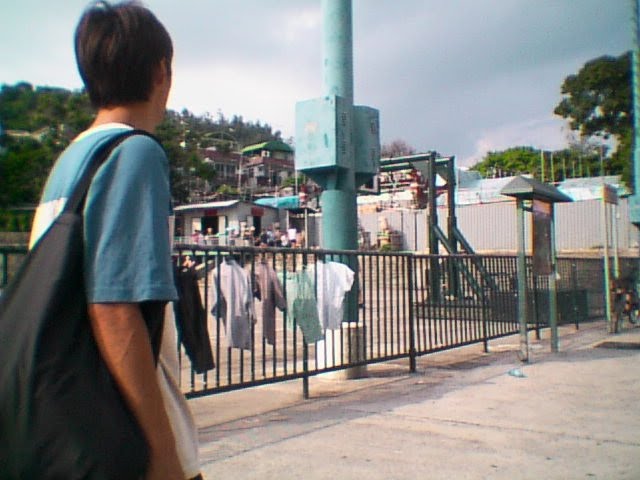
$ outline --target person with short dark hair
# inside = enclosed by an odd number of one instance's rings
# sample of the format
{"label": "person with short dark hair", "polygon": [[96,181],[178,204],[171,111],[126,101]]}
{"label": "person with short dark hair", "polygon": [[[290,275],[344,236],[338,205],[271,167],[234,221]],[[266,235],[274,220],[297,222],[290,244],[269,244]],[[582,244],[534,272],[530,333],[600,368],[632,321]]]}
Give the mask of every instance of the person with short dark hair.
{"label": "person with short dark hair", "polygon": [[[137,2],[124,2],[113,6],[104,1],[98,1],[86,10],[79,22],[75,34],[75,51],[79,71],[92,104],[96,109],[129,106],[150,100],[153,90],[153,84],[158,78],[158,70],[162,69],[170,85],[173,48],[171,39],[165,28],[150,11]],[[164,107],[160,113],[164,117]]]}
{"label": "person with short dark hair", "polygon": [[[96,173],[87,194],[83,214],[84,226],[85,274],[90,320],[98,348],[126,403],[139,424],[147,440],[150,457],[146,479],[184,479],[173,432],[156,375],[163,325],[165,304],[177,298],[172,272],[169,226],[171,207],[168,160],[160,144],[149,136],[133,135],[117,146]],[[97,112],[93,125],[76,138],[57,160],[47,181],[34,221],[30,244],[34,244],[59,213],[94,151],[115,135],[133,128],[153,132],[164,116],[172,78],[173,47],[170,35],[150,10],[135,2],[109,3],[102,1],[89,5],[80,19],[75,32],[75,50],[78,67],[89,97]]]}

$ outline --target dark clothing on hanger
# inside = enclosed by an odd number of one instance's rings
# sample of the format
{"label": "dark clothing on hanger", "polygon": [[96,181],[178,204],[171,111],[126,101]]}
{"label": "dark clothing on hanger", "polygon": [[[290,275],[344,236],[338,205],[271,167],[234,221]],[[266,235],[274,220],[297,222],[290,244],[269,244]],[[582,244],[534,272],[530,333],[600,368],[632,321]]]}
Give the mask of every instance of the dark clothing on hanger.
{"label": "dark clothing on hanger", "polygon": [[201,300],[195,267],[178,267],[175,273],[175,282],[179,297],[178,301],[174,303],[174,310],[179,340],[183,345],[196,373],[203,373],[215,367],[210,342],[207,324],[207,316]]}

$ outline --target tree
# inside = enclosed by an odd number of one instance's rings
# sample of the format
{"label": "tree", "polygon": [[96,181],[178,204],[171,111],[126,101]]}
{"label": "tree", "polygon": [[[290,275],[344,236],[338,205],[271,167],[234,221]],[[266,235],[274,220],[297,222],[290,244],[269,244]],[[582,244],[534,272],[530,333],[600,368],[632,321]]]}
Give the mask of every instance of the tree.
{"label": "tree", "polygon": [[624,181],[629,182],[631,175],[631,145],[633,134],[631,67],[631,53],[627,52],[617,57],[609,56],[599,57],[588,62],[575,74],[570,75],[564,80],[561,90],[563,97],[553,112],[568,120],[570,128],[578,133],[583,138],[599,137],[599,144],[612,136],[616,141],[617,147],[608,161],[607,171],[622,173]]}
{"label": "tree", "polygon": [[0,154],[0,194],[0,207],[14,206],[24,204],[36,204],[39,198],[54,158],[50,149],[47,146],[28,138],[16,140],[4,138],[3,142],[6,146],[5,150]]}
{"label": "tree", "polygon": [[414,148],[412,147],[405,141],[400,139],[395,139],[390,144],[386,144],[381,147],[381,157],[386,158],[411,155],[416,153]]}
{"label": "tree", "polygon": [[531,147],[520,146],[501,151],[493,151],[488,153],[482,161],[470,168],[479,172],[485,177],[492,178],[523,174],[533,174],[539,178],[541,177],[539,163],[540,155],[540,151]]}
{"label": "tree", "polygon": [[[26,82],[20,82],[14,85],[0,85],[0,136],[0,166],[0,208],[25,203],[36,203],[50,168],[54,161],[75,136],[89,126],[94,115],[86,92],[52,87],[36,87]],[[280,140],[280,131],[273,132],[270,125],[260,122],[245,122],[242,116],[234,115],[230,121],[219,111],[216,120],[209,114],[200,117],[185,109],[180,112],[168,111],[156,134],[166,151],[169,159],[172,194],[178,204],[186,202],[192,195],[191,189],[207,194],[217,174],[211,164],[205,163],[202,149],[213,146],[221,150],[235,151],[242,146],[274,140]]]}
{"label": "tree", "polygon": [[[490,178],[527,174],[531,174],[538,179],[543,179],[547,182],[559,182],[568,178],[585,177],[596,175],[600,175],[600,155],[606,153],[606,149],[601,152],[599,148],[603,145],[583,140],[570,142],[569,148],[553,151],[541,151],[532,147],[515,147],[500,151],[489,152],[482,161],[474,165],[471,169],[480,172],[483,177]],[[620,169],[616,170],[614,165],[610,162],[604,164],[606,174],[620,174]],[[544,167],[544,176],[541,174]]]}

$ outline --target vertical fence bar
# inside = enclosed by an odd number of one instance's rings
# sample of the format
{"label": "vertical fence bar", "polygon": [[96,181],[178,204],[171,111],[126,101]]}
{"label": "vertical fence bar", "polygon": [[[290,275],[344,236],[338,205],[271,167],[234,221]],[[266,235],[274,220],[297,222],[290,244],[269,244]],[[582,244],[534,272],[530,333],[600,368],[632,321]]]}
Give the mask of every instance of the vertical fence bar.
{"label": "vertical fence bar", "polygon": [[[289,315],[293,315],[287,308],[282,316],[283,346],[283,365],[284,375],[288,375],[288,342],[287,323],[293,321],[293,319],[289,319]],[[288,271],[288,267],[285,254],[282,255],[282,284],[284,297],[287,298],[288,292],[287,293],[288,284],[287,277]],[[273,254],[274,264],[274,269],[277,262],[277,255]],[[274,374],[276,370],[275,359],[274,361]],[[295,261],[296,255],[294,257],[293,263]]]}
{"label": "vertical fence bar", "polygon": [[[250,326],[251,330],[251,348],[250,353],[251,363],[250,368],[251,378],[252,382],[256,380],[256,322],[252,321]],[[243,256],[245,260],[242,265],[246,268],[246,259],[250,254],[250,275],[249,279],[250,285],[250,291],[249,293],[252,303],[254,299],[254,294],[256,291],[255,278],[255,255],[248,253]],[[264,342],[264,335],[261,335],[262,353],[263,365],[264,363],[266,349]]]}
{"label": "vertical fence bar", "polygon": [[[393,322],[391,322],[391,336],[390,340],[391,346],[391,354],[400,353],[400,331],[402,307],[401,300],[402,297],[401,292],[402,286],[400,280],[400,269],[401,257],[391,257],[391,269],[392,287],[390,295],[392,304],[394,303],[393,298],[393,292],[396,291],[395,300],[396,309],[395,322],[395,330],[394,327]],[[393,282],[395,278],[395,288],[393,288]],[[395,268],[395,276],[394,273],[394,266]]]}
{"label": "vertical fence bar", "polygon": [[[384,352],[384,356],[388,355],[387,354],[387,347],[388,343],[387,332],[387,319],[389,318],[388,311],[388,304],[387,289],[385,285],[383,285],[383,306],[384,310],[383,321],[383,329],[384,333],[383,338]],[[389,258],[386,254],[382,257],[383,263],[383,277],[386,281],[387,277],[387,262]]]}
{"label": "vertical fence bar", "polygon": [[[373,336],[374,331],[373,324],[373,309],[374,305],[373,298],[373,289],[374,285],[373,278],[373,262],[374,256],[369,254],[369,298],[367,303],[369,312],[369,321],[368,328],[369,340],[368,344],[369,346],[368,351],[365,352],[365,358],[369,358],[368,355],[371,355],[371,358],[373,358],[373,345],[374,347]],[[364,316],[366,319],[366,310]]]}
{"label": "vertical fence bar", "polygon": [[416,259],[418,263],[418,270],[419,274],[418,276],[414,270],[414,275],[420,279],[418,299],[419,303],[417,313],[419,316],[416,320],[416,326],[419,327],[419,335],[417,336],[418,344],[418,349],[421,353],[426,350],[427,342],[427,338],[426,336],[427,330],[425,326],[426,318],[426,290],[427,284],[424,257],[421,256]]}
{"label": "vertical fence bar", "polygon": [[309,376],[308,353],[308,345],[305,339],[303,337],[303,375],[302,380],[303,392],[303,396],[304,400],[309,399]]}
{"label": "vertical fence bar", "polygon": [[363,330],[362,334],[363,350],[363,356],[366,362],[370,357],[370,351],[371,345],[369,339],[371,334],[372,310],[373,306],[372,291],[372,284],[371,255],[363,253],[362,260],[363,269],[362,274],[366,287],[362,287],[362,302],[360,316]]}
{"label": "vertical fence bar", "polygon": [[3,251],[2,256],[3,260],[2,277],[2,282],[0,285],[0,287],[5,287],[8,283],[8,253]]}
{"label": "vertical fence bar", "polygon": [[408,316],[409,342],[409,355],[410,373],[416,373],[416,358],[415,335],[416,321],[414,311],[414,302],[413,289],[417,282],[415,281],[414,274],[414,257],[408,257],[407,266],[407,272],[406,283],[409,297]]}
{"label": "vertical fence bar", "polygon": [[376,352],[376,358],[380,356],[381,348],[381,312],[380,307],[381,307],[380,276],[380,265],[381,259],[384,260],[384,257],[377,255],[376,258],[376,329],[375,334],[377,347]]}
{"label": "vertical fence bar", "polygon": [[539,287],[540,283],[539,277],[534,274],[531,268],[531,272],[533,284],[533,293],[531,297],[534,303],[535,323],[535,328],[536,340],[541,340],[540,323],[540,302],[538,301],[541,296],[541,292]]}
{"label": "vertical fence bar", "polygon": [[[483,281],[481,284],[481,308],[480,312],[481,318],[481,336],[483,345],[483,349],[484,353],[488,353],[489,349],[488,344],[488,308],[487,295],[488,285]],[[492,273],[494,272],[494,265],[491,259],[486,259],[488,264],[486,270]]]}
{"label": "vertical fence bar", "polygon": [[572,312],[574,317],[575,327],[577,331],[579,328],[579,315],[577,301],[578,292],[577,273],[577,265],[574,259],[571,263],[571,290],[572,308]]}

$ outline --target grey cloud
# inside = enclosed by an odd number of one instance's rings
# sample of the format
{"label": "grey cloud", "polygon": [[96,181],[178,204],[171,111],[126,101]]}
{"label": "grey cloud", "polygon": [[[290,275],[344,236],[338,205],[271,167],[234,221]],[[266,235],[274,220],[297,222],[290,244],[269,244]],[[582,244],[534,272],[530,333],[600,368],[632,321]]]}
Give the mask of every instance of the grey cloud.
{"label": "grey cloud", "polygon": [[[419,149],[433,149],[463,157],[474,154],[477,141],[494,131],[510,132],[508,126],[539,125],[531,119],[550,119],[564,78],[590,59],[605,54],[619,54],[631,47],[631,2],[623,0],[353,0],[355,101],[381,109],[383,142],[401,138]],[[225,74],[251,79],[242,83],[254,86],[249,95],[266,98],[278,85],[264,85],[260,78],[286,78],[288,89],[307,92],[316,88],[321,96],[321,24],[304,24],[305,16],[297,26],[288,22],[305,11],[320,17],[321,0],[148,0],[144,1],[168,27],[176,46],[176,77],[184,71],[199,78],[184,85],[201,85],[209,90],[204,94],[175,92],[177,98],[189,98],[189,110],[215,112],[219,106],[207,102],[227,83],[207,76],[215,66],[224,66]],[[17,47],[3,54],[1,83],[22,80],[77,88],[79,84],[71,54],[71,31],[87,1],[73,0],[53,4],[44,0],[24,0],[4,5],[0,41]],[[293,125],[293,113],[297,92],[280,92],[279,101],[257,115],[266,122],[273,123],[277,114],[284,125],[283,109],[290,111],[289,128]],[[224,99],[241,99],[246,92],[226,91]],[[548,135],[549,129],[531,133],[531,142],[542,141],[540,135]],[[224,114],[250,115],[239,108]],[[66,59],[49,64],[49,58]]]}

